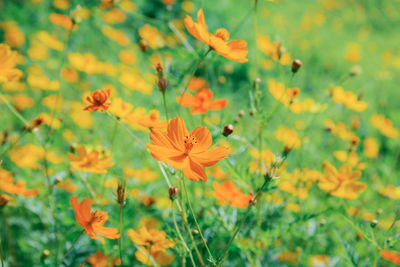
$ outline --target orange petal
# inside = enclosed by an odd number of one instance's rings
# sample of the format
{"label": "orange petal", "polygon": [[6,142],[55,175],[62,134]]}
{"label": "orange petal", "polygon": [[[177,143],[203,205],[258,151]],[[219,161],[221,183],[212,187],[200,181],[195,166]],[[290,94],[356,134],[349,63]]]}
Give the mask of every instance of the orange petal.
{"label": "orange petal", "polygon": [[224,108],[227,104],[228,101],[225,99],[221,99],[219,100],[213,101],[209,107],[209,109],[216,110],[220,110]]}
{"label": "orange petal", "polygon": [[201,152],[206,150],[210,147],[212,143],[212,139],[210,131],[205,127],[203,126],[199,126],[190,132],[190,135],[192,135],[196,137],[197,139],[197,143],[193,148],[191,151],[191,153],[196,153]]}
{"label": "orange petal", "polygon": [[198,153],[192,153],[188,156],[191,158],[199,164],[204,167],[208,167],[214,165],[220,160],[224,158],[227,158],[229,154],[229,148],[222,146],[217,148]]}
{"label": "orange petal", "polygon": [[195,181],[203,180],[203,182],[206,182],[207,180],[207,176],[201,166],[196,163],[188,157],[185,160],[183,171],[184,175],[189,179]]}
{"label": "orange petal", "polygon": [[188,134],[185,124],[182,118],[178,117],[176,117],[169,122],[167,129],[167,135],[174,146],[175,147],[182,151],[185,151],[184,143],[184,139]]}

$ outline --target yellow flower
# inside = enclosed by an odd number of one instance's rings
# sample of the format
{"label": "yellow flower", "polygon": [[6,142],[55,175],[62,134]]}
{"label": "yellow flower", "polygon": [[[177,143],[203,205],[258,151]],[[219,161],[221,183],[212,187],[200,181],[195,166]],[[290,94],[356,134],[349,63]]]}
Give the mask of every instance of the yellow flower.
{"label": "yellow flower", "polygon": [[0,24],[2,28],[4,31],[4,39],[7,44],[14,48],[20,47],[25,41],[25,36],[15,21],[7,21]]}
{"label": "yellow flower", "polygon": [[127,46],[130,42],[129,38],[121,31],[117,29],[111,27],[107,25],[106,25],[101,28],[102,33],[107,37],[112,40],[116,42],[120,45],[123,46]]}
{"label": "yellow flower", "polygon": [[41,31],[36,34],[36,39],[45,45],[50,48],[58,51],[62,51],[63,50],[65,45],[60,41],[59,41],[55,35],[52,35],[45,31]]}
{"label": "yellow flower", "polygon": [[293,130],[283,126],[279,126],[277,130],[275,131],[274,135],[277,140],[284,143],[285,147],[285,150],[290,150],[299,148],[301,145],[301,141],[296,132]]}
{"label": "yellow flower", "polygon": [[326,191],[331,195],[350,200],[355,199],[359,196],[356,194],[363,192],[366,187],[366,183],[361,182],[357,182],[361,175],[361,170],[351,171],[351,167],[347,164],[344,164],[339,171],[333,166],[329,162],[324,162],[324,166],[325,176],[321,177],[319,184],[320,188]]}
{"label": "yellow flower", "polygon": [[388,186],[384,186],[380,188],[379,187],[378,193],[388,198],[396,200],[400,200],[400,186],[397,186],[397,187],[393,185],[386,185]]}
{"label": "yellow flower", "polygon": [[330,119],[326,119],[325,122],[325,126],[329,132],[330,131],[333,135],[337,136],[341,139],[350,141],[353,140],[357,140],[359,139],[355,134],[354,132],[350,131],[344,123],[340,122],[336,124],[331,120]]}
{"label": "yellow flower", "polygon": [[55,109],[59,112],[62,108],[64,103],[64,101],[61,96],[60,96],[57,94],[53,94],[43,98],[42,99],[41,103],[45,106],[52,110]]}
{"label": "yellow flower", "polygon": [[14,95],[11,101],[15,106],[17,109],[18,110],[24,110],[24,109],[32,107],[34,104],[34,100],[30,97],[27,96],[23,94],[17,94],[19,95]]}
{"label": "yellow flower", "polygon": [[68,153],[68,157],[70,160],[70,164],[72,168],[79,171],[83,171],[100,174],[106,173],[108,168],[112,167],[115,164],[111,160],[110,156],[107,156],[100,152],[96,150],[87,151],[84,145],[80,145],[76,150],[78,155],[77,156],[71,153]]}
{"label": "yellow flower", "polygon": [[161,48],[165,46],[165,41],[161,33],[156,28],[149,25],[150,24],[146,24],[138,30],[139,36],[148,43],[149,46],[153,49]]}
{"label": "yellow flower", "polygon": [[126,16],[125,13],[120,10],[116,8],[114,8],[107,12],[103,13],[101,17],[106,23],[113,24],[124,22],[126,20]]}
{"label": "yellow flower", "polygon": [[88,129],[92,127],[94,122],[94,120],[91,112],[85,111],[84,109],[86,105],[84,103],[77,101],[71,101],[69,104],[70,108],[70,112],[69,115],[75,124],[79,126],[80,128],[84,129]]}
{"label": "yellow flower", "polygon": [[376,139],[371,137],[367,138],[365,138],[363,144],[364,155],[368,158],[375,158],[378,156],[379,152],[379,145]]}
{"label": "yellow flower", "polygon": [[153,171],[150,167],[146,167],[142,169],[134,169],[126,167],[123,170],[123,172],[125,176],[137,179],[142,183],[145,183],[150,182],[155,180],[159,177],[157,172]]}
{"label": "yellow flower", "polygon": [[347,48],[345,56],[346,60],[352,63],[355,63],[361,61],[361,45],[360,45],[356,43],[350,43]]}
{"label": "yellow flower", "polygon": [[263,53],[272,58],[272,60],[276,61],[283,65],[288,65],[292,63],[292,61],[290,53],[284,51],[281,44],[278,41],[272,42],[269,36],[258,36],[257,39],[257,43],[259,48]]}
{"label": "yellow flower", "polygon": [[73,183],[71,179],[68,179],[61,181],[57,183],[56,187],[62,189],[63,189],[68,192],[71,193],[75,192],[77,190],[77,186],[74,184]]}
{"label": "yellow flower", "polygon": [[255,172],[260,171],[259,168],[259,160],[261,156],[263,163],[263,167],[262,173],[266,173],[267,169],[269,169],[272,162],[273,163],[276,159],[276,158],[274,154],[269,150],[263,150],[261,153],[257,150],[253,148],[252,147],[249,151],[250,156],[256,160],[254,161],[250,161],[248,164],[250,171],[251,172]]}
{"label": "yellow flower", "polygon": [[99,61],[97,57],[95,55],[88,53],[84,54],[74,53],[69,53],[68,55],[68,59],[72,66],[78,70],[82,72],[84,72],[88,74],[106,74],[111,76],[115,75],[116,71],[116,69],[112,64],[104,62]]}
{"label": "yellow flower", "polygon": [[314,182],[318,180],[323,175],[316,171],[305,169],[302,171],[297,168],[292,174],[284,170],[280,171],[280,178],[278,182],[278,188],[283,191],[291,194],[296,197],[300,199],[306,199],[308,196],[308,192]]}
{"label": "yellow flower", "polygon": [[168,254],[162,251],[154,251],[149,249],[145,247],[140,247],[140,250],[135,251],[135,256],[137,260],[148,266],[153,266],[153,264],[147,255],[151,255],[155,262],[160,266],[166,266],[170,265],[173,261],[175,257],[176,256],[172,254]]}
{"label": "yellow flower", "polygon": [[11,51],[10,47],[8,45],[4,44],[0,44],[0,83],[6,83],[14,81],[20,79],[23,75],[22,71],[16,68],[17,63],[18,59],[18,53],[14,51]]}
{"label": "yellow flower", "polygon": [[366,163],[360,162],[358,156],[355,152],[349,152],[342,150],[338,151],[334,151],[334,155],[339,161],[344,162],[345,162],[350,165],[350,166],[360,170],[364,170],[366,167]]}
{"label": "yellow flower", "polygon": [[152,82],[149,81],[154,81],[155,79],[153,75],[141,75],[135,70],[123,70],[122,72],[121,70],[120,82],[129,89],[139,91],[144,94],[148,95],[152,93],[154,87]]}
{"label": "yellow flower", "polygon": [[10,160],[15,163],[18,167],[22,168],[37,169],[39,168],[38,161],[42,159],[43,159],[45,153],[43,148],[32,144],[27,144],[21,147],[14,147],[9,153]]}
{"label": "yellow flower", "polygon": [[125,64],[132,65],[130,64],[135,64],[137,60],[136,55],[132,50],[123,50],[119,52],[119,57],[120,61],[124,63]]}
{"label": "yellow flower", "polygon": [[144,227],[137,231],[132,229],[127,230],[128,236],[136,245],[152,247],[152,250],[159,250],[164,251],[168,248],[171,248],[175,246],[175,242],[171,240],[166,238],[166,234],[164,231],[160,231],[155,229],[148,229]]}
{"label": "yellow flower", "polygon": [[368,107],[368,103],[364,101],[360,101],[356,95],[353,92],[349,91],[344,91],[343,87],[337,86],[336,86],[331,89],[331,96],[333,100],[334,101],[338,103],[342,104],[348,108],[354,110],[358,112],[362,112],[363,111]]}
{"label": "yellow flower", "polygon": [[62,124],[61,120],[53,116],[55,115],[51,113],[40,113],[39,116],[41,118],[44,120],[44,124],[46,124],[50,127],[54,129],[58,129],[60,128]]}
{"label": "yellow flower", "polygon": [[399,130],[397,129],[393,126],[393,122],[382,114],[376,114],[376,113],[371,116],[371,122],[373,126],[377,129],[384,135],[390,138],[398,138],[399,134]]}

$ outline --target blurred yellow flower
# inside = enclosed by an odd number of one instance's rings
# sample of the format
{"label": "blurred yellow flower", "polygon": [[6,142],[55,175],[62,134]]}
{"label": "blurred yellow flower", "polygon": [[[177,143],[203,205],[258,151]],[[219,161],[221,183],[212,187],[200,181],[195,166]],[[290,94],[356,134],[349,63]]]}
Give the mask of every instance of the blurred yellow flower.
{"label": "blurred yellow flower", "polygon": [[14,48],[15,48],[19,47],[25,43],[25,36],[24,34],[18,26],[18,24],[14,21],[6,21],[1,23],[0,22],[0,26],[4,31],[4,39],[7,44]]}
{"label": "blurred yellow flower", "polygon": [[370,119],[373,126],[377,129],[384,135],[388,137],[393,139],[398,138],[399,134],[399,130],[397,129],[393,126],[393,122],[389,119],[385,117],[385,115],[376,113],[372,115]]}
{"label": "blurred yellow flower", "polygon": [[274,133],[275,138],[279,141],[284,143],[285,147],[285,150],[291,150],[299,148],[301,145],[301,141],[296,132],[293,130],[284,126],[279,126],[277,130]]}
{"label": "blurred yellow flower", "polygon": [[109,11],[102,14],[101,18],[102,18],[104,22],[111,24],[114,24],[123,22],[126,20],[126,16],[125,13],[120,10],[116,8],[114,8]]}
{"label": "blurred yellow flower", "polygon": [[112,40],[116,42],[120,45],[123,46],[127,46],[130,42],[129,38],[120,30],[113,28],[107,25],[104,25],[101,29],[102,33],[107,37]]}
{"label": "blurred yellow flower", "polygon": [[77,190],[77,186],[73,183],[71,179],[66,179],[57,183],[56,187],[60,189],[63,189],[69,193],[72,193],[76,191]]}
{"label": "blurred yellow flower", "polygon": [[356,199],[358,196],[358,194],[364,191],[366,187],[366,183],[356,181],[361,177],[361,171],[359,170],[351,171],[351,167],[347,164],[342,165],[341,169],[339,171],[333,166],[329,162],[324,162],[324,166],[325,176],[321,177],[321,179],[319,183],[319,187],[324,190],[329,194],[337,197],[342,198],[349,200]]}
{"label": "blurred yellow flower", "polygon": [[400,186],[397,186],[397,187],[393,185],[388,185],[386,186],[380,187],[378,191],[380,195],[387,197],[387,198],[396,200],[400,200]]}
{"label": "blurred yellow flower", "polygon": [[83,145],[79,145],[76,149],[78,155],[73,154],[68,152],[68,157],[70,160],[70,164],[72,168],[76,170],[100,174],[106,173],[108,169],[115,164],[111,161],[111,157],[103,154],[105,152],[100,152],[94,149],[88,151]]}
{"label": "blurred yellow flower", "polygon": [[142,169],[134,169],[126,167],[123,170],[124,175],[131,178],[137,179],[142,183],[147,183],[155,180],[159,177],[158,173],[152,170],[153,169],[149,167],[145,167]]}
{"label": "blurred yellow flower", "polygon": [[368,107],[368,103],[364,101],[360,101],[359,99],[353,92],[349,91],[344,91],[343,87],[338,86],[336,86],[330,89],[332,100],[336,102],[342,104],[346,107],[356,111],[358,112],[362,112],[363,111]]}
{"label": "blurred yellow flower", "polygon": [[149,46],[153,49],[161,48],[165,46],[165,41],[160,31],[156,28],[147,24],[146,24],[138,30],[139,36],[148,43]]}
{"label": "blurred yellow flower", "polygon": [[16,68],[17,63],[18,59],[18,53],[14,51],[12,51],[8,45],[4,44],[0,44],[0,84],[2,83],[6,83],[20,79],[23,75],[22,71]]}
{"label": "blurred yellow flower", "polygon": [[283,65],[288,65],[292,63],[292,59],[290,53],[286,52],[284,48],[282,46],[278,41],[272,42],[269,36],[268,36],[261,35],[257,37],[257,43],[260,50],[274,61],[278,62]]}
{"label": "blurred yellow flower", "polygon": [[368,158],[370,158],[372,159],[377,157],[379,153],[379,145],[376,139],[371,137],[367,138],[365,138],[363,144],[364,155]]}
{"label": "blurred yellow flower", "polygon": [[45,150],[41,147],[37,146],[33,144],[26,144],[26,145],[19,147],[14,147],[14,148],[10,150],[9,155],[11,161],[16,165],[21,168],[38,169],[39,167],[39,161],[44,158]]}

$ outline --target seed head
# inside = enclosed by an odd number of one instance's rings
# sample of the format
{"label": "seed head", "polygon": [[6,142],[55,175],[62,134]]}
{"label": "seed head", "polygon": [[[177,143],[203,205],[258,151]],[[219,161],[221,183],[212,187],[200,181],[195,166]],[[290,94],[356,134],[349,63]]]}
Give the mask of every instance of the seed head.
{"label": "seed head", "polygon": [[228,136],[232,134],[234,130],[234,126],[232,124],[228,124],[224,127],[223,131],[223,135],[227,137]]}

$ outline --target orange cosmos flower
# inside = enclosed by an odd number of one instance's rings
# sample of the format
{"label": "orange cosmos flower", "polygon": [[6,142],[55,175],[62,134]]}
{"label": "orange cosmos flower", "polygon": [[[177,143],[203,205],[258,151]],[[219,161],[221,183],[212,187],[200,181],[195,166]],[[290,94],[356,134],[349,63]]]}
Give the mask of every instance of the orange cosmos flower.
{"label": "orange cosmos flower", "polygon": [[68,16],[60,14],[52,13],[49,17],[50,21],[54,24],[62,27],[68,30],[72,30],[75,24],[73,22]]}
{"label": "orange cosmos flower", "polygon": [[226,181],[221,184],[217,183],[218,182],[213,182],[213,186],[216,191],[215,193],[214,191],[215,198],[220,201],[227,201],[233,206],[239,208],[247,208],[250,202],[253,198],[253,196],[249,194],[243,194],[241,190],[237,188],[235,184],[231,181]]}
{"label": "orange cosmos flower", "polygon": [[108,109],[111,104],[112,103],[107,102],[108,98],[109,98],[111,93],[111,89],[102,89],[91,93],[91,95],[86,98],[87,101],[91,103],[92,104],[84,108],[84,110],[94,111],[101,110],[99,111],[104,111]]}
{"label": "orange cosmos flower", "polygon": [[229,59],[243,63],[249,61],[246,57],[248,53],[247,48],[247,42],[243,40],[236,40],[228,42],[227,41],[229,38],[229,33],[226,29],[222,28],[218,29],[215,34],[211,34],[207,29],[203,12],[203,8],[198,11],[198,21],[196,24],[189,15],[186,17],[184,22],[187,29],[193,37],[207,44],[210,48],[214,50],[219,54]]}
{"label": "orange cosmos flower", "polygon": [[14,182],[14,178],[11,172],[8,171],[4,169],[0,168],[0,191],[2,191],[9,194],[14,194],[23,196],[28,197],[32,197],[37,196],[40,190],[38,189],[28,189],[27,190],[25,181],[21,180],[18,180],[15,184]]}
{"label": "orange cosmos flower", "polygon": [[120,237],[116,228],[107,227],[103,227],[104,223],[108,220],[107,212],[101,211],[91,211],[91,203],[90,199],[84,198],[79,204],[77,195],[70,198],[70,203],[74,211],[75,217],[79,225],[84,228],[85,232],[89,235],[90,238],[100,240],[104,245],[104,239],[98,236],[99,235],[111,239],[116,239]]}
{"label": "orange cosmos flower", "polygon": [[153,144],[147,144],[149,151],[154,158],[160,161],[166,162],[176,169],[183,170],[184,175],[189,179],[196,181],[203,180],[204,182],[207,180],[207,176],[202,167],[208,167],[214,165],[220,160],[228,157],[229,152],[229,148],[223,146],[213,149],[209,149],[212,143],[212,139],[211,134],[206,127],[198,127],[189,133],[184,122],[179,116],[169,121],[166,133],[154,128],[150,134],[150,138]]}
{"label": "orange cosmos flower", "polygon": [[120,266],[121,264],[121,262],[119,258],[113,258],[110,256],[106,256],[103,252],[99,251],[95,253],[90,255],[88,259],[88,262],[94,267],[109,267]]}
{"label": "orange cosmos flower", "polygon": [[227,99],[220,99],[213,101],[213,92],[209,89],[205,88],[198,91],[195,96],[185,93],[182,98],[179,95],[177,98],[177,102],[181,105],[185,107],[189,107],[194,108],[191,110],[191,114],[202,114],[206,113],[209,109],[214,110],[220,110],[225,107],[227,103]]}
{"label": "orange cosmos flower", "polygon": [[160,116],[160,112],[158,110],[154,110],[154,109],[149,111],[148,115],[145,115],[137,121],[137,125],[138,123],[139,125],[150,129],[151,130],[157,128],[162,129],[166,128],[168,122],[159,120]]}
{"label": "orange cosmos flower", "polygon": [[395,251],[391,250],[382,250],[381,253],[381,257],[397,265],[400,265],[400,254]]}

